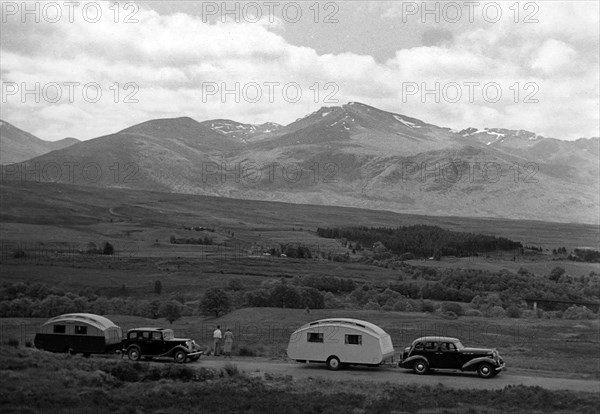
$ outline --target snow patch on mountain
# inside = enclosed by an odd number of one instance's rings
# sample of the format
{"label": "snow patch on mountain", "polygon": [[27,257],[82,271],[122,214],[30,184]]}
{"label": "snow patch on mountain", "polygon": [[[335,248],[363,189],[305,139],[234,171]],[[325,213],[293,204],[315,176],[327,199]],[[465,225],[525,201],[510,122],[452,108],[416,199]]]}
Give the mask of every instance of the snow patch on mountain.
{"label": "snow patch on mountain", "polygon": [[397,115],[393,115],[394,118],[401,123],[410,128],[420,128],[422,127],[412,122],[406,120]]}

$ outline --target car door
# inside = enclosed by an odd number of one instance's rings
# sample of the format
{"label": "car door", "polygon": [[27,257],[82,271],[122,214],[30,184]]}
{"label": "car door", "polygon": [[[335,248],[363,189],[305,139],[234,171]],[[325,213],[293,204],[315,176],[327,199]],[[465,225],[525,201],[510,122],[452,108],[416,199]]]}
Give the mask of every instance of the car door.
{"label": "car door", "polygon": [[439,368],[450,369],[459,369],[462,364],[460,356],[454,343],[450,342],[442,342],[439,346],[438,350],[436,354],[439,366]]}
{"label": "car door", "polygon": [[439,343],[434,341],[429,341],[424,343],[423,355],[427,358],[430,368],[440,368],[440,365],[442,362],[441,354],[438,352],[439,348]]}
{"label": "car door", "polygon": [[167,350],[164,350],[164,343],[162,333],[157,331],[154,331],[150,333],[148,343],[148,347],[150,354],[156,356],[164,354]]}

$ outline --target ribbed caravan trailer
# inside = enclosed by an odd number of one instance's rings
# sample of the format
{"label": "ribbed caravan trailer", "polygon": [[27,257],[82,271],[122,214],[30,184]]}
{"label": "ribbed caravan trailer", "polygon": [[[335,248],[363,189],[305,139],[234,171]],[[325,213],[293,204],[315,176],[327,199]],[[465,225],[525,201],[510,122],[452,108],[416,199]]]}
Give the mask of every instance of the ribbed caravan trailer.
{"label": "ribbed caravan trailer", "polygon": [[99,354],[119,350],[123,334],[121,328],[108,319],[98,315],[86,313],[73,313],[56,316],[50,319],[38,328],[34,341],[36,348],[54,352],[64,352],[90,354]]}
{"label": "ribbed caravan trailer", "polygon": [[342,366],[351,364],[376,366],[395,356],[394,350],[390,336],[381,328],[369,322],[355,319],[343,318],[317,320],[302,326],[291,335],[287,351],[289,358],[301,362],[325,362],[329,369],[336,370]]}

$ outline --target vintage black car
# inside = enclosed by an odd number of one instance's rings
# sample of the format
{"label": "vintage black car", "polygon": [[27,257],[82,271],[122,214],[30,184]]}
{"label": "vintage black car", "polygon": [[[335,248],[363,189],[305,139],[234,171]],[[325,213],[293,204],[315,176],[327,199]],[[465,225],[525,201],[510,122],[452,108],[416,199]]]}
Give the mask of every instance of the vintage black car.
{"label": "vintage black car", "polygon": [[411,369],[418,374],[425,374],[431,369],[445,369],[465,371],[476,371],[481,378],[489,378],[497,375],[506,365],[496,349],[476,348],[467,348],[456,338],[432,336],[415,339],[409,347],[405,348],[399,366],[403,368]]}
{"label": "vintage black car", "polygon": [[122,352],[127,355],[130,360],[137,361],[141,358],[147,359],[158,358],[172,358],[179,363],[183,363],[189,360],[193,361],[198,360],[203,353],[198,345],[193,340],[185,338],[175,338],[173,330],[162,328],[136,328],[128,331],[126,337],[122,342]]}

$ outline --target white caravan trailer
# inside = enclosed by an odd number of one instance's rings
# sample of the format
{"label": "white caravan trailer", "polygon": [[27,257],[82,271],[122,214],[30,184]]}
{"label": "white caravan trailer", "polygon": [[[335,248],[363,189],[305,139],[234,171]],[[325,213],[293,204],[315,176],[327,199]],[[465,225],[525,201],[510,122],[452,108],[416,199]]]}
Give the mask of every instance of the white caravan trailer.
{"label": "white caravan trailer", "polygon": [[378,365],[395,354],[390,336],[381,328],[369,322],[355,319],[341,318],[317,320],[302,326],[291,335],[287,351],[289,358],[301,362],[326,362],[329,369],[336,370],[344,364]]}

